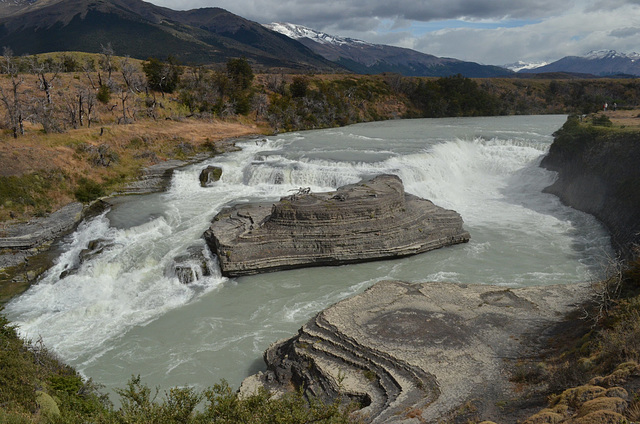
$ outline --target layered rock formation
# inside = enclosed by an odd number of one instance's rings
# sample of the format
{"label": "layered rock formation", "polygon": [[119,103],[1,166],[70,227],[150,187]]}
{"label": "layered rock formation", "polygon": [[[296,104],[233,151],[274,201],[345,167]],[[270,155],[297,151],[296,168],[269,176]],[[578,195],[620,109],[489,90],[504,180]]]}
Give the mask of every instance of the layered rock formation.
{"label": "layered rock formation", "polygon": [[210,248],[218,257],[223,275],[236,276],[308,266],[334,265],[410,255],[469,240],[469,234],[462,227],[463,221],[457,212],[438,207],[431,202],[406,193],[400,179],[392,175],[382,175],[370,180],[343,187],[334,192],[322,193],[310,193],[308,189],[282,199],[275,204],[257,204],[239,205],[221,211],[215,218],[204,236]]}
{"label": "layered rock formation", "polygon": [[544,190],[556,195],[567,205],[595,216],[605,225],[611,234],[612,244],[622,257],[632,257],[632,246],[640,243],[640,165],[640,131],[614,131],[609,129],[590,127],[578,123],[576,118],[570,118],[560,131],[559,130],[547,156],[541,161],[541,166],[559,173],[555,183]]}
{"label": "layered rock formation", "polygon": [[240,390],[247,395],[262,387],[278,392],[303,387],[307,393],[328,400],[345,394],[364,406],[358,413],[365,421],[377,423],[404,422],[436,422],[444,417],[455,415],[467,406],[478,420],[491,419],[500,422],[515,422],[513,415],[507,420],[497,405],[523,396],[515,393],[510,377],[514,362],[538,354],[555,323],[587,296],[586,284],[508,289],[502,287],[478,285],[469,286],[446,283],[428,283],[416,284],[393,281],[379,282],[363,293],[339,303],[321,312],[301,328],[295,337],[274,343],[264,354],[269,371],[248,377]]}

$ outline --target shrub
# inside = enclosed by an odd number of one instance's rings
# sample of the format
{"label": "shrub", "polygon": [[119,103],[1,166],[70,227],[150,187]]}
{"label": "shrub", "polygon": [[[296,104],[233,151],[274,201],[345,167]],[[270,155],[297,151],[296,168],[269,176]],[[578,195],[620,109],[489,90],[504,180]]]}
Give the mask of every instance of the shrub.
{"label": "shrub", "polygon": [[84,203],[88,203],[99,198],[104,196],[105,192],[101,184],[89,179],[82,177],[78,183],[78,187],[74,193],[77,200]]}
{"label": "shrub", "polygon": [[609,117],[607,115],[601,114],[603,115],[597,115],[597,116],[593,118],[592,123],[596,126],[611,127],[613,124]]}
{"label": "shrub", "polygon": [[109,87],[103,84],[100,86],[96,95],[96,99],[102,103],[105,104],[109,103],[111,94]]}
{"label": "shrub", "polygon": [[163,93],[172,93],[177,87],[179,83],[182,71],[176,59],[171,56],[169,56],[166,63],[156,58],[149,58],[148,61],[143,64],[143,70],[147,78],[148,85],[151,89],[159,91]]}

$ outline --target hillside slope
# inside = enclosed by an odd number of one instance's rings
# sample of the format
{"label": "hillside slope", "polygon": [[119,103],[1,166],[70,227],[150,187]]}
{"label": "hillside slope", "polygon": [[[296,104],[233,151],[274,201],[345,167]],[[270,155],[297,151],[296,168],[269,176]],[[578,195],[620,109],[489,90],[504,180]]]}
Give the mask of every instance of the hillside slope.
{"label": "hillside slope", "polygon": [[245,57],[255,64],[264,66],[323,71],[333,71],[339,67],[316,54],[296,41],[267,29],[258,24],[219,8],[207,8],[188,11],[176,11],[139,0],[75,0],[41,1],[14,10],[13,14],[0,19],[0,45],[10,47],[16,55],[61,51],[100,52],[102,46],[111,43],[117,54],[146,59],[151,56],[161,58],[172,55],[185,64],[223,63],[233,57]]}

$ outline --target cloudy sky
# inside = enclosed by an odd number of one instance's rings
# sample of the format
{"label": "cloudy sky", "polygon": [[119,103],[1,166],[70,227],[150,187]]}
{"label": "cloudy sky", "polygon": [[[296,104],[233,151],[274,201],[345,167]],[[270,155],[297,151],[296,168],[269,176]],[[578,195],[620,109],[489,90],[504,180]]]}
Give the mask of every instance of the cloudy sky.
{"label": "cloudy sky", "polygon": [[592,50],[610,49],[625,53],[640,52],[640,0],[321,0],[148,0],[155,4],[180,10],[208,7],[220,7],[248,19],[262,23],[287,22],[302,25],[334,35],[356,38],[370,42],[411,48],[429,54],[502,66],[520,60],[531,62],[550,62],[569,55],[583,55]]}

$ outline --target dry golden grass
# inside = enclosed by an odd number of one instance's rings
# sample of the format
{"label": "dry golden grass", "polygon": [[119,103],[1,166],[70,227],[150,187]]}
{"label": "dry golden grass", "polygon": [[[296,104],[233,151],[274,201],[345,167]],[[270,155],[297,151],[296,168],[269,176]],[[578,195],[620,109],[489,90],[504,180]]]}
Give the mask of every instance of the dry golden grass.
{"label": "dry golden grass", "polygon": [[640,109],[632,109],[630,110],[618,110],[614,111],[610,110],[601,113],[603,113],[608,116],[614,125],[627,128],[640,128]]}
{"label": "dry golden grass", "polygon": [[[44,134],[29,128],[25,136],[15,139],[7,132],[0,137],[0,177],[19,177],[33,173],[63,175],[61,184],[54,184],[47,192],[48,201],[44,211],[51,212],[68,203],[75,200],[73,193],[79,180],[84,178],[104,184],[107,191],[116,190],[123,184],[137,177],[141,169],[158,161],[181,157],[177,146],[181,144],[192,146],[194,153],[205,150],[218,141],[268,132],[267,128],[252,122],[185,119],[181,121],[167,120],[157,121],[145,120],[126,125],[111,124],[73,130],[60,134]],[[42,211],[42,207],[18,207],[0,204],[0,222],[23,221]],[[104,144],[119,157],[118,161],[108,166],[96,166],[91,160],[91,156],[84,152],[88,148],[96,148]]]}

